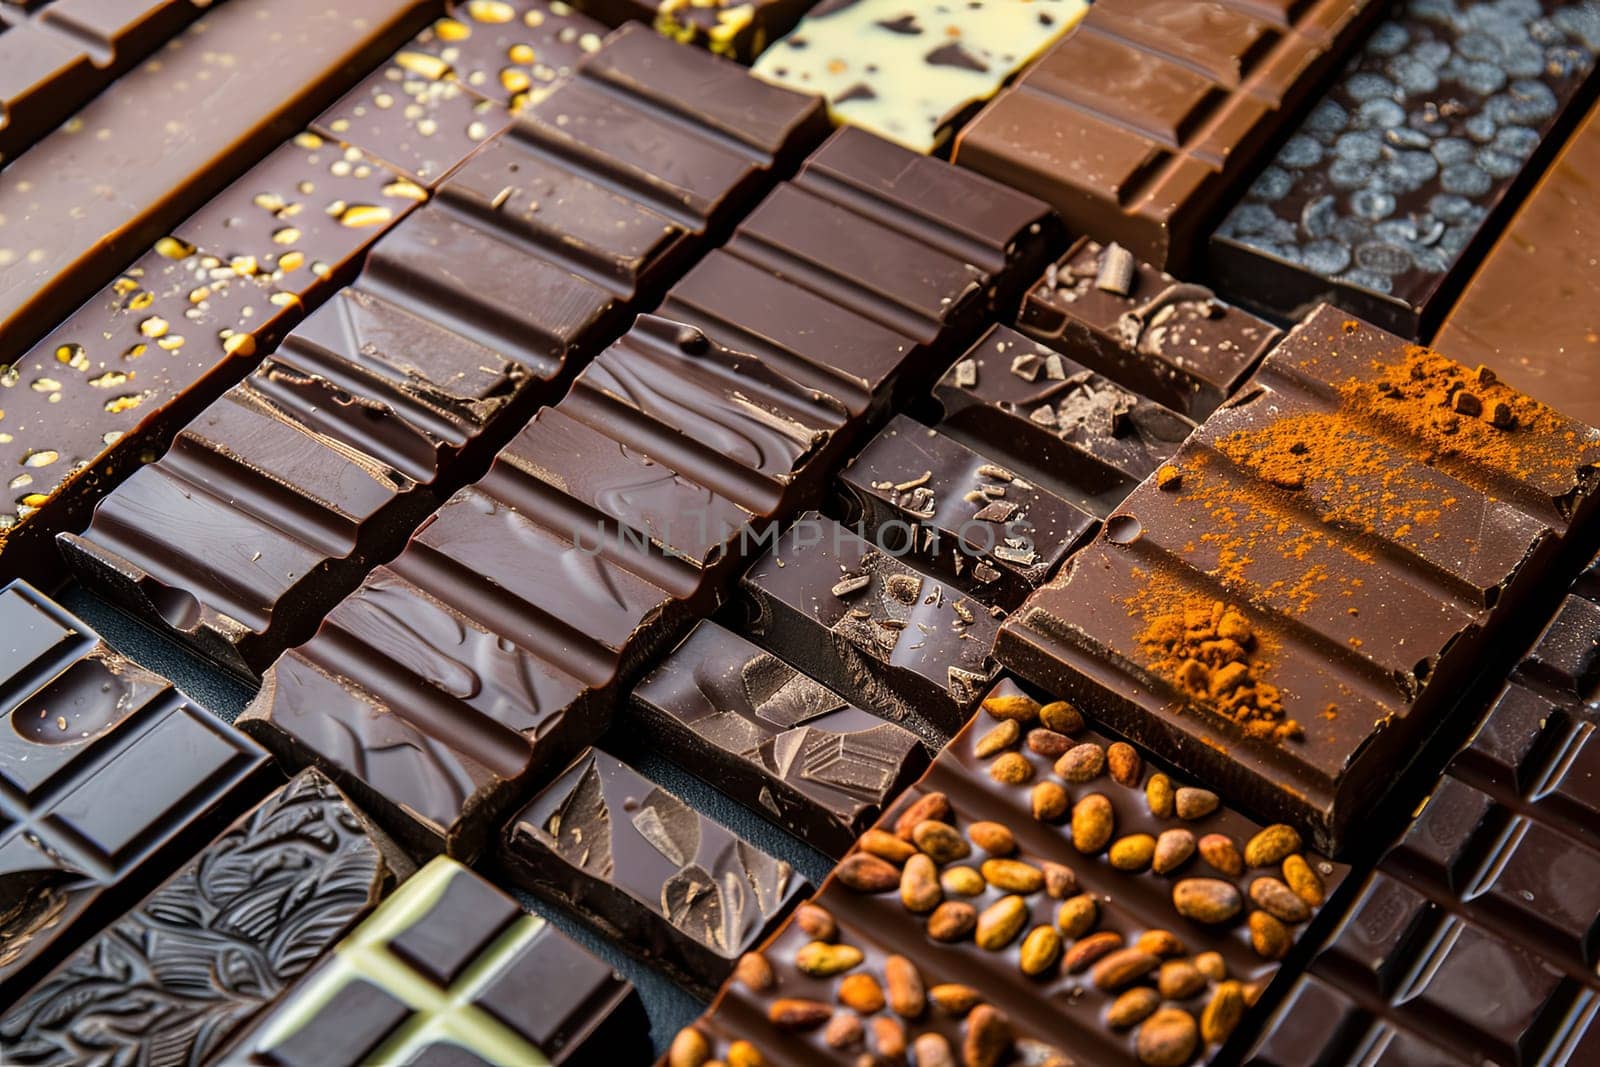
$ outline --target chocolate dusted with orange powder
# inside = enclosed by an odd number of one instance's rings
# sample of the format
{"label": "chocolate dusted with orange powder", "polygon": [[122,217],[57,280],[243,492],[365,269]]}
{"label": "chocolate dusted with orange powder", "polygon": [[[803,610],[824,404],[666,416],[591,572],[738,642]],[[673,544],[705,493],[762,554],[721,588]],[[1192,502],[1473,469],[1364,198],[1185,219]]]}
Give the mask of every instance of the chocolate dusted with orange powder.
{"label": "chocolate dusted with orange powder", "polygon": [[1063,694],[1257,814],[1293,823],[1325,849],[1338,850],[1436,729],[1526,595],[1561,559],[1563,537],[1592,518],[1600,433],[1508,388],[1498,380],[1324,306],[1293,331],[1236,399],[1216,412],[1164,468],[1142,484],[1060,576],[1034,594],[1002,629],[995,653],[1013,671]]}

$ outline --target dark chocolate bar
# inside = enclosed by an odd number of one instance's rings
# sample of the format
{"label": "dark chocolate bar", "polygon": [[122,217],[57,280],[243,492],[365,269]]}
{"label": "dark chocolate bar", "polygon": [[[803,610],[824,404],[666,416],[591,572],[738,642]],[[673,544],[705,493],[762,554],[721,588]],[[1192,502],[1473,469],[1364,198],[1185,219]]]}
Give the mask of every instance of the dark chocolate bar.
{"label": "dark chocolate bar", "polygon": [[1168,467],[1134,491],[1096,539],[1006,623],[995,654],[1016,672],[1094,706],[1102,719],[1255,810],[1290,823],[1324,848],[1341,849],[1478,671],[1481,652],[1512,623],[1519,605],[1551,569],[1568,526],[1582,527],[1592,509],[1600,433],[1449,359],[1324,306],[1289,334],[1237,399],[1214,414]]}
{"label": "dark chocolate bar", "polygon": [[1179,280],[1139,260],[1119,245],[1104,246],[1084,237],[1026,294],[1017,322],[1018,330],[1051,346],[1077,362],[1194,419],[1202,420],[1233,393],[1282,334],[1271,325],[1218,299],[1208,288]]}
{"label": "dark chocolate bar", "polygon": [[706,993],[717,987],[742,954],[763,940],[810,888],[784,861],[773,858],[602,751],[591,749],[582,754],[562,775],[539,793],[507,826],[500,857],[518,883],[579,912],[631,952],[661,966],[690,987]]}
{"label": "dark chocolate bar", "polygon": [[[744,962],[707,1017],[713,1029],[752,1041],[776,1063],[847,1062],[887,1040],[908,1048],[928,1030],[963,1052],[978,1044],[971,1032],[989,1030],[989,1058],[961,1062],[1003,1062],[1007,1048],[1023,1062],[1181,1064],[1220,1058],[1294,945],[1315,933],[1348,871],[1313,853],[1286,825],[1262,826],[1221,805],[1216,795],[1172,777],[1138,750],[1093,731],[1071,704],[1039,702],[1007,680],[986,694],[981,712],[841,864],[815,899],[757,959]],[[886,1003],[898,1018],[896,1027],[879,1020]]]}
{"label": "dark chocolate bar", "polygon": [[749,618],[749,632],[784,659],[856,703],[935,737],[958,731],[999,669],[989,655],[1002,613],[921,572],[894,554],[894,546],[873,543],[815,512],[804,513],[742,577],[740,588]]}
{"label": "dark chocolate bar", "polygon": [[218,1053],[239,1028],[264,1009],[383,898],[413,866],[317,771],[306,771],[229,827],[186,866],[22,997],[0,1020],[0,1042],[11,1065],[101,1061],[201,1063]]}
{"label": "dark chocolate bar", "polygon": [[[935,0],[919,3],[896,0],[826,0],[813,6],[792,33],[765,50],[752,68],[756,74],[776,83],[826,96],[835,122],[854,125],[920,153],[936,151],[977,107],[1055,40],[1070,32],[1089,9],[1087,0]],[[666,0],[690,13],[695,10],[694,0]],[[667,33],[672,25],[662,18],[656,23]],[[768,0],[757,11],[780,5]]]}
{"label": "dark chocolate bar", "polygon": [[355,78],[417,29],[430,5],[414,0],[354,0],[335,9],[320,0],[278,0],[268,17],[255,6],[222,4],[168,44],[158,58],[121,77],[115,91],[100,94],[67,124],[6,165],[0,200],[0,362],[11,361],[184,216],[347,89]]}
{"label": "dark chocolate bar", "polygon": [[1075,32],[1057,44],[969,124],[956,141],[955,160],[1050,202],[1076,232],[1120,243],[1159,268],[1193,272],[1210,226],[1259,166],[1262,151],[1271,146],[1323,84],[1325,74],[1341,62],[1385,4],[1366,0],[1219,0],[1098,0]]}
{"label": "dark chocolate bar", "polygon": [[0,579],[24,574],[46,584],[62,569],[53,541],[58,531],[82,528],[97,500],[171,440],[172,435],[247,372],[299,317],[299,302],[257,275],[243,274],[217,258],[168,237],[0,375],[0,466],[13,472],[6,481],[11,495],[0,511]]}
{"label": "dark chocolate bar", "polygon": [[452,76],[476,92],[519,110],[543,98],[559,81],[571,73],[583,56],[598,50],[608,27],[561,0],[450,0],[447,14],[418,36],[396,59],[408,53],[437,57],[447,64]]}
{"label": "dark chocolate bar", "polygon": [[949,369],[933,391],[944,413],[940,429],[1099,518],[1116,508],[1135,486],[1168,461],[1196,428],[1188,418],[1083,367],[1067,357],[1004,326],[995,326]]}
{"label": "dark chocolate bar", "polygon": [[838,478],[851,517],[859,517],[867,536],[915,560],[918,566],[972,594],[980,603],[1012,609],[1047,579],[1097,524],[1096,516],[947,435],[898,415],[869,443]]}
{"label": "dark chocolate bar", "polygon": [[812,0],[583,0],[582,6],[585,11],[611,25],[621,25],[631,21],[652,24],[660,34],[683,43],[705,47],[715,53],[748,63],[764,52],[770,43],[789,31],[811,5]]}
{"label": "dark chocolate bar", "polygon": [[515,901],[461,865],[440,856],[413,876],[304,978],[218,1062],[229,1067],[255,1064],[288,1067],[354,1063],[516,1067],[537,1064],[641,1062],[648,1054],[648,1022],[638,996],[626,981],[538,916],[525,914]]}
{"label": "dark chocolate bar", "polygon": [[77,574],[147,622],[239,673],[252,676],[265,669],[285,647],[305,640],[330,607],[357,584],[376,561],[392,557],[425,516],[487,463],[497,436],[492,425],[527,380],[525,369],[377,298],[352,288],[313,315],[252,376],[199,415],[160,460],[142,468],[101,502],[83,535],[62,534],[61,547]]}
{"label": "dark chocolate bar", "polygon": [[1600,391],[1594,373],[1600,354],[1600,272],[1594,269],[1596,249],[1600,244],[1600,200],[1594,192],[1594,176],[1600,172],[1600,109],[1596,107],[1576,131],[1489,252],[1463,294],[1450,311],[1433,343],[1459,361],[1487,365],[1514,387],[1591,424],[1600,423]]}
{"label": "dark chocolate bar", "polygon": [[768,652],[712,622],[704,622],[633,689],[628,721],[643,728],[660,750],[826,854],[841,857],[859,835],[926,765],[927,758],[917,736],[858,707]]}
{"label": "dark chocolate bar", "polygon": [[1600,41],[1589,6],[1577,0],[1546,0],[1509,7],[1492,0],[1464,0],[1444,6],[1425,0],[1405,0],[1375,28],[1364,47],[1218,227],[1210,242],[1211,272],[1220,290],[1238,303],[1286,316],[1326,299],[1411,339],[1430,336],[1477,262],[1477,248],[1490,237],[1594,94],[1590,83]]}
{"label": "dark chocolate bar", "polygon": [[106,918],[121,912],[195,846],[257,797],[269,759],[259,747],[206,711],[196,708],[166,682],[111,651],[88,627],[22,582],[0,588],[0,705],[6,724],[0,732],[0,947],[0,1000],[8,1003],[95,931]]}

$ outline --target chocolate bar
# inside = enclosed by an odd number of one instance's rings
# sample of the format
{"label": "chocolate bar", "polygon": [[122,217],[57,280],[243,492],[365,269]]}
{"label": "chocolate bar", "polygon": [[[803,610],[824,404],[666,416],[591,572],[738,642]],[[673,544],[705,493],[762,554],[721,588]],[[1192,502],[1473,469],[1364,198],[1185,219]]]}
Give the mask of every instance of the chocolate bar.
{"label": "chocolate bar", "polygon": [[638,1063],[648,1052],[648,1023],[638,996],[627,982],[538,916],[525,914],[515,901],[454,861],[440,856],[421,869],[300,981],[218,1062],[235,1067],[251,1064],[297,1067],[334,1063],[485,1064]]}
{"label": "chocolate bar", "polygon": [[1406,0],[1375,29],[1363,49],[1218,226],[1210,245],[1212,274],[1221,290],[1236,302],[1286,316],[1326,299],[1411,339],[1430,336],[1478,259],[1476,249],[1498,229],[1501,220],[1583,110],[1599,43],[1585,5],[1569,0],[1542,0],[1511,10],[1489,0],[1469,0],[1443,7],[1424,0]]}
{"label": "chocolate bar", "polygon": [[[928,153],[940,148],[981,103],[994,95],[1013,74],[1078,24],[1090,7],[1085,0],[947,0],[919,4],[895,0],[824,0],[808,12],[793,32],[763,51],[751,70],[774,83],[826,96],[835,123],[855,125],[916,152]],[[693,12],[692,0],[678,0],[676,5]],[[664,14],[657,24],[669,33],[671,25]]]}
{"label": "chocolate bar", "polygon": [[904,562],[892,546],[873,543],[815,512],[804,513],[741,578],[740,591],[748,617],[749,632],[786,661],[855,702],[932,737],[947,736],[959,729],[999,670],[989,654],[1002,614]]}
{"label": "chocolate bar", "polygon": [[76,573],[148,623],[241,675],[256,676],[288,646],[304,640],[332,605],[356,585],[375,561],[392,557],[425,516],[487,463],[497,436],[491,426],[528,379],[523,368],[360,290],[345,290],[286,339],[282,351],[196,418],[160,460],[142,468],[101,502],[83,535],[62,534],[60,546]]}
{"label": "chocolate bar", "polygon": [[129,1062],[202,1062],[219,1052],[234,1033],[269,1004],[379,902],[413,868],[318,771],[306,771],[233,824],[177,874],[78,951],[0,1017],[0,1038],[11,1064],[38,1064],[121,1058]]}
{"label": "chocolate bar", "polygon": [[946,372],[933,392],[943,412],[941,430],[1099,518],[1116,508],[1135,486],[1168,461],[1196,428],[1189,419],[1082,366],[1067,357],[1004,326],[995,326]]}
{"label": "chocolate bar", "polygon": [[621,25],[630,21],[652,24],[659,33],[682,43],[706,47],[715,53],[748,63],[766,50],[769,43],[787,33],[804,14],[812,0],[643,0],[584,0],[584,10],[611,25]]}
{"label": "chocolate bar", "polygon": [[1118,245],[1105,246],[1084,237],[1026,294],[1016,327],[1031,338],[1046,343],[1077,362],[1198,421],[1202,420],[1233,393],[1282,334],[1271,325],[1218,299],[1208,288],[1180,281],[1140,260]]}
{"label": "chocolate bar", "polygon": [[762,941],[809,888],[787,865],[702,815],[607,753],[590,748],[507,824],[500,857],[517,883],[579,912],[629,951],[667,970],[674,978],[703,993],[715,989],[743,953]]}
{"label": "chocolate bar", "polygon": [[192,0],[135,0],[131,5],[100,0],[18,0],[0,10],[0,166],[9,161],[68,118],[79,106],[171,39],[210,5]]}
{"label": "chocolate bar", "polygon": [[1162,471],[1135,490],[1098,536],[1008,621],[997,642],[996,657],[1015,671],[1096,708],[1103,720],[1251,808],[1291,824],[1330,852],[1342,848],[1477,672],[1482,651],[1511,624],[1520,603],[1557,564],[1561,538],[1591,513],[1600,430],[1582,425],[1495,380],[1325,306],[1293,330],[1236,400],[1218,411]]}
{"label": "chocolate bar", "polygon": [[832,856],[842,856],[858,836],[926,765],[927,757],[915,735],[849,703],[843,697],[732,632],[705,621],[634,688],[628,715],[668,757],[712,780],[723,791],[769,817],[807,843]]}
{"label": "chocolate bar", "polygon": [[544,97],[554,85],[571,73],[583,56],[598,50],[608,27],[560,0],[451,0],[447,14],[421,33],[397,59],[408,53],[437,57],[448,65],[450,75],[478,93],[518,111]]}
{"label": "chocolate bar", "polygon": [[1168,0],[1099,0],[1075,32],[1058,43],[960,132],[954,151],[956,161],[1044,199],[1061,212],[1071,229],[1107,242],[1116,241],[1158,268],[1193,273],[1210,227],[1259,166],[1261,153],[1277,140],[1385,5],[1367,0],[1314,0],[1310,3]]}
{"label": "chocolate bar", "polygon": [[838,868],[818,895],[757,958],[743,963],[708,1015],[709,1031],[751,1041],[776,1062],[852,1062],[863,1047],[947,1047],[964,1051],[967,1062],[1003,1062],[1006,1049],[1025,1062],[1188,1063],[1220,1056],[1293,947],[1322,926],[1348,870],[1311,852],[1286,825],[1262,826],[1221,805],[1216,794],[1174,778],[1137,749],[1088,728],[1077,709],[1061,700],[1044,704],[1005,680],[986,694],[982,710]]}
{"label": "chocolate bar", "polygon": [[1049,576],[1096,526],[1097,517],[936,429],[930,429],[905,416],[897,414],[838,477],[851,517],[858,517],[866,536],[916,561],[918,566],[972,595],[982,604],[1013,609]]}
{"label": "chocolate bar", "polygon": [[[81,303],[170,227],[350,86],[355,72],[367,69],[419,26],[426,5],[410,0],[356,0],[335,10],[316,0],[280,0],[267,18],[254,7],[222,5],[175,38],[157,59],[120,78],[116,90],[96,97],[72,121],[6,165],[0,200],[0,361],[14,360],[73,307]],[[113,190],[104,184],[115,174]]]}
{"label": "chocolate bar", "polygon": [[1600,423],[1600,399],[1591,372],[1600,338],[1600,276],[1592,267],[1596,242],[1600,240],[1600,205],[1594,200],[1592,176],[1600,171],[1600,109],[1592,109],[1492,248],[1438,331],[1434,344],[1460,361],[1485,364],[1516,388],[1590,423]]}
{"label": "chocolate bar", "polygon": [[224,821],[255,800],[268,764],[268,756],[247,738],[191,703],[165,680],[139,668],[104,645],[88,627],[24,583],[14,582],[0,590],[0,642],[6,674],[0,692],[6,726],[0,734],[0,928],[5,934],[0,960],[0,999],[8,1002],[86,940],[109,915],[116,915]]}
{"label": "chocolate bar", "polygon": [[1592,563],[1497,697],[1327,944],[1252,1055],[1261,1064],[1321,1063],[1387,1044],[1442,1063],[1585,1061],[1600,1040],[1594,1021],[1600,992],[1592,930],[1600,916],[1600,833],[1595,832],[1593,784],[1600,772],[1600,752],[1594,743],[1595,691],[1600,679],[1600,586]]}

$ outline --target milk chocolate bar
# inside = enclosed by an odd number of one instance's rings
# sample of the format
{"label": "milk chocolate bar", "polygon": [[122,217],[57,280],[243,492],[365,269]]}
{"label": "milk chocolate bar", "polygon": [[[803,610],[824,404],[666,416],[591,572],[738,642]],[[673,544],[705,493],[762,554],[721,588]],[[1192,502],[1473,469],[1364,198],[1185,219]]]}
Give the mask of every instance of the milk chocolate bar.
{"label": "milk chocolate bar", "polygon": [[1256,170],[1269,149],[1385,5],[1365,0],[1191,2],[1187,0],[1100,0],[1074,33],[1059,42],[961,131],[953,153],[956,161],[1040,197],[1060,211],[1072,230],[1122,245],[1158,268],[1193,274],[1210,227]]}
{"label": "milk chocolate bar", "polygon": [[867,535],[916,561],[917,565],[973,595],[980,603],[1011,610],[1044,581],[1096,526],[1097,517],[938,430],[896,415],[838,477],[851,516],[859,519]]}
{"label": "milk chocolate bar", "polygon": [[539,916],[525,914],[515,901],[461,865],[441,856],[420,870],[306,975],[218,1062],[233,1067],[251,1064],[296,1067],[333,1063],[483,1064],[501,1067],[547,1063],[638,1062],[647,1052],[648,1023],[638,996],[627,982]]}
{"label": "milk chocolate bar", "polygon": [[1525,188],[1583,111],[1600,41],[1586,5],[1570,0],[1544,0],[1512,10],[1489,0],[1469,0],[1443,7],[1424,0],[1405,0],[1376,27],[1366,44],[1219,225],[1211,241],[1211,270],[1220,290],[1236,302],[1286,316],[1326,299],[1411,339],[1430,336],[1476,263],[1479,247],[1494,234]]}
{"label": "milk chocolate bar", "polygon": [[258,1014],[376,905],[413,868],[318,771],[306,771],[230,826],[186,866],[20,998],[0,1021],[0,1039],[12,1064],[40,1064],[120,1057],[132,1062],[208,1062],[242,1025]]}
{"label": "milk chocolate bar", "polygon": [[407,56],[436,57],[448,66],[450,75],[477,93],[518,111],[543,98],[558,82],[570,74],[584,56],[598,50],[608,27],[559,0],[450,0],[446,15],[438,19],[397,56],[397,62],[414,66],[425,65]]}
{"label": "milk chocolate bar", "polygon": [[120,913],[198,843],[259,796],[269,759],[257,745],[206,711],[196,708],[167,682],[111,651],[87,626],[22,582],[0,588],[0,643],[6,675],[0,686],[0,707],[7,723],[0,733],[0,928],[6,935],[0,957],[0,997],[9,1002],[82,943],[109,917]]}
{"label": "milk chocolate bar", "polygon": [[705,621],[634,688],[627,721],[642,728],[669,758],[713,781],[722,790],[769,817],[807,843],[831,855],[842,856],[855,839],[926,765],[927,758],[917,736],[863,709],[732,632]]}
{"label": "milk chocolate bar", "polygon": [[1003,627],[995,654],[1011,668],[1097,708],[1102,719],[1255,810],[1294,825],[1322,848],[1341,849],[1473,677],[1482,651],[1511,625],[1520,604],[1557,563],[1562,537],[1591,514],[1599,433],[1476,371],[1324,306],[1291,332],[1237,399],[1218,411],[1158,475],[1142,484],[1058,578],[1038,592]]}
{"label": "milk chocolate bar", "polygon": [[725,978],[740,955],[763,940],[809,889],[786,862],[774,858],[699,813],[604,751],[589,749],[529,803],[507,826],[500,856],[518,883],[576,910],[605,931],[626,950],[649,960],[692,988],[709,992]]}
{"label": "milk chocolate bar", "polygon": [[1193,419],[1202,420],[1237,389],[1282,334],[1269,324],[1220,300],[1207,287],[1180,281],[1140,260],[1118,245],[1105,246],[1083,237],[1027,293],[1016,323],[1019,331],[1080,363]]}

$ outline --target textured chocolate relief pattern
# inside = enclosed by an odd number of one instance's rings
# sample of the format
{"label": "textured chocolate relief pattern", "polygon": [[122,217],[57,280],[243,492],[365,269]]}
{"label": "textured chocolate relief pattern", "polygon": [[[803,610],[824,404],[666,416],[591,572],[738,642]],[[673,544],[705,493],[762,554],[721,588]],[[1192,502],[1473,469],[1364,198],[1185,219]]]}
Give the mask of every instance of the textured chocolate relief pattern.
{"label": "textured chocolate relief pattern", "polygon": [[228,829],[192,863],[22,997],[0,1024],[0,1040],[9,1063],[142,1062],[200,1063],[217,1053],[236,1028],[273,1000],[374,905],[396,877],[360,817],[326,779],[309,770]]}
{"label": "textured chocolate relief pattern", "polygon": [[1476,658],[1555,559],[1560,536],[1589,512],[1600,431],[1576,423],[1496,381],[1325,308],[1291,332],[1240,399],[1216,413],[1158,477],[1144,483],[1062,575],[1035,594],[1002,631],[996,655],[1011,667],[1083,700],[1094,699],[1106,722],[1334,849],[1437,725],[1439,714],[1477,668]]}
{"label": "textured chocolate relief pattern", "polygon": [[1600,48],[1600,16],[1590,4],[1566,0],[1407,0],[1376,29],[1362,51],[1218,228],[1212,250],[1223,288],[1233,297],[1283,314],[1315,299],[1335,299],[1373,321],[1411,337],[1430,334],[1464,269],[1464,252],[1499,213],[1519,175],[1539,156],[1586,82]]}

